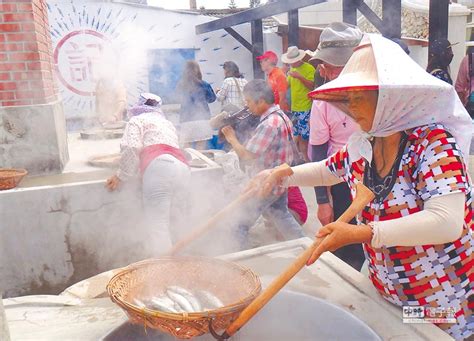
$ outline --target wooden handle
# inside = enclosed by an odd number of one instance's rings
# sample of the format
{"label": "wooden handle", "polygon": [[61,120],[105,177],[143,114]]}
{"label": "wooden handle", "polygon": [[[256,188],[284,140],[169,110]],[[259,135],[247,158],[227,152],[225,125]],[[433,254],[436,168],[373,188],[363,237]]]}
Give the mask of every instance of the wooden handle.
{"label": "wooden handle", "polygon": [[[313,244],[300,255],[291,265],[264,290],[260,294],[252,303],[243,310],[239,316],[226,330],[223,336],[224,339],[233,335],[244,325],[274,296],[278,293],[280,289],[294,277],[301,269],[321,242],[323,238],[319,238],[313,242]],[[367,187],[362,184],[356,184],[356,197],[348,208],[336,221],[349,223],[358,213],[362,211],[365,206],[373,200],[374,195]]]}
{"label": "wooden handle", "polygon": [[250,190],[240,194],[237,198],[214,215],[205,223],[193,230],[186,236],[182,239],[177,242],[165,255],[168,256],[176,255],[180,251],[187,246],[193,241],[200,237],[206,233],[224,219],[227,215],[232,213],[251,197],[255,196],[255,191]]}

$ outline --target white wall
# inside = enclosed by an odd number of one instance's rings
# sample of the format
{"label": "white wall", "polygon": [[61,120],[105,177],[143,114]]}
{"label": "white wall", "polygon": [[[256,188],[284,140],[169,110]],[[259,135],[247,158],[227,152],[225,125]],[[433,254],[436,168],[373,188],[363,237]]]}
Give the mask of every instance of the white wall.
{"label": "white wall", "polygon": [[[109,192],[104,188],[104,178],[100,180],[56,185],[47,185],[35,187],[17,188],[0,192],[0,233],[2,237],[0,241],[0,287],[6,297],[33,294],[57,294],[72,284],[101,272],[126,265],[136,261],[158,256],[164,251],[158,246],[162,245],[156,233],[157,226],[145,224],[141,201],[141,186],[133,181],[123,184],[119,191]],[[186,231],[172,229],[172,234],[178,239],[225,205],[229,199],[222,192],[222,167],[191,168],[191,185],[187,191],[188,209],[182,214],[189,214],[189,225]],[[228,236],[232,236],[223,226],[191,246],[187,253],[204,243],[202,255],[230,252],[222,249],[232,244]],[[210,239],[214,241],[219,237],[219,244],[210,246]]]}
{"label": "white wall", "polygon": [[[204,80],[208,81],[215,88],[220,87],[223,80],[222,64],[227,60],[234,60],[248,79],[253,79],[252,56],[250,52],[223,30],[200,35],[195,35],[195,26],[216,18],[178,11],[171,11],[153,7],[118,3],[90,1],[63,1],[48,1],[48,11],[54,50],[58,59],[59,78],[64,80],[59,82],[66,118],[92,115],[94,108],[94,94],[79,94],[77,90],[83,89],[85,93],[94,91],[96,78],[102,73],[111,72],[125,81],[128,95],[128,103],[133,104],[140,92],[148,91],[147,49],[158,49],[195,48],[196,59],[200,64]],[[83,67],[87,77],[86,81],[71,80],[71,65],[69,56],[74,57],[73,45],[82,52],[75,54],[91,61],[92,67]],[[276,34],[268,32],[265,45],[281,52],[281,40]],[[250,42],[250,24],[243,24],[233,28]],[[210,107],[215,113],[221,105],[215,104]],[[96,45],[102,45],[102,52],[97,52]],[[73,34],[73,38],[65,39],[65,36]]]}

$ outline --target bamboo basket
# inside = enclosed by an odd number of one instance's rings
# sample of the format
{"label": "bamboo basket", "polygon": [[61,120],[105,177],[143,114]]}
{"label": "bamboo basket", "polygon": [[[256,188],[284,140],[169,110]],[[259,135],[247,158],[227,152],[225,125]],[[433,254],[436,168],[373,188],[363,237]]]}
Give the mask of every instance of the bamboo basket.
{"label": "bamboo basket", "polygon": [[19,184],[23,177],[27,175],[28,172],[24,169],[18,169],[0,168],[0,190],[5,190],[14,188]]}
{"label": "bamboo basket", "polygon": [[[126,313],[132,323],[159,330],[181,339],[189,339],[209,332],[209,322],[215,331],[224,330],[239,316],[240,312],[254,300],[261,290],[261,284],[257,275],[248,268],[229,262],[217,259],[190,257],[165,257],[167,258],[152,259],[132,264],[125,268],[111,279],[107,286],[107,291],[112,301],[121,307]],[[163,294],[167,286],[176,285],[193,290],[206,290],[218,297],[224,304],[222,308],[202,312],[182,313],[170,313],[139,307],[134,303],[134,298],[142,300]]]}

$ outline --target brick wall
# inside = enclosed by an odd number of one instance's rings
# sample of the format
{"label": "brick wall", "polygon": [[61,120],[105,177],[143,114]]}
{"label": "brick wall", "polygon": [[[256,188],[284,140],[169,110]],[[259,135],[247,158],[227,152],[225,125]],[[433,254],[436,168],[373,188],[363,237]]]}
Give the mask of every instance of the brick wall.
{"label": "brick wall", "polygon": [[57,99],[58,88],[54,80],[52,50],[47,11],[46,2],[42,0],[19,0],[15,1],[1,0],[0,5],[0,106],[8,107],[9,106],[43,104],[50,103]]}

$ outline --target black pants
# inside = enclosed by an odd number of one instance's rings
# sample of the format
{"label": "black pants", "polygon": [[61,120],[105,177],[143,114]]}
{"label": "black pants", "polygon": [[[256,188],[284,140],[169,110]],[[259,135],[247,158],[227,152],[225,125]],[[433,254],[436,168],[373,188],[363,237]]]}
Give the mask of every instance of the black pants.
{"label": "black pants", "polygon": [[[351,199],[350,190],[348,186],[345,182],[343,182],[333,186],[332,185],[330,189],[333,200],[334,219],[339,218],[343,213],[349,207],[351,203]],[[363,253],[362,244],[352,244],[338,249],[334,253],[337,257],[353,267],[355,269],[359,272],[365,260],[364,251]],[[353,224],[357,224],[354,218],[350,223]]]}

